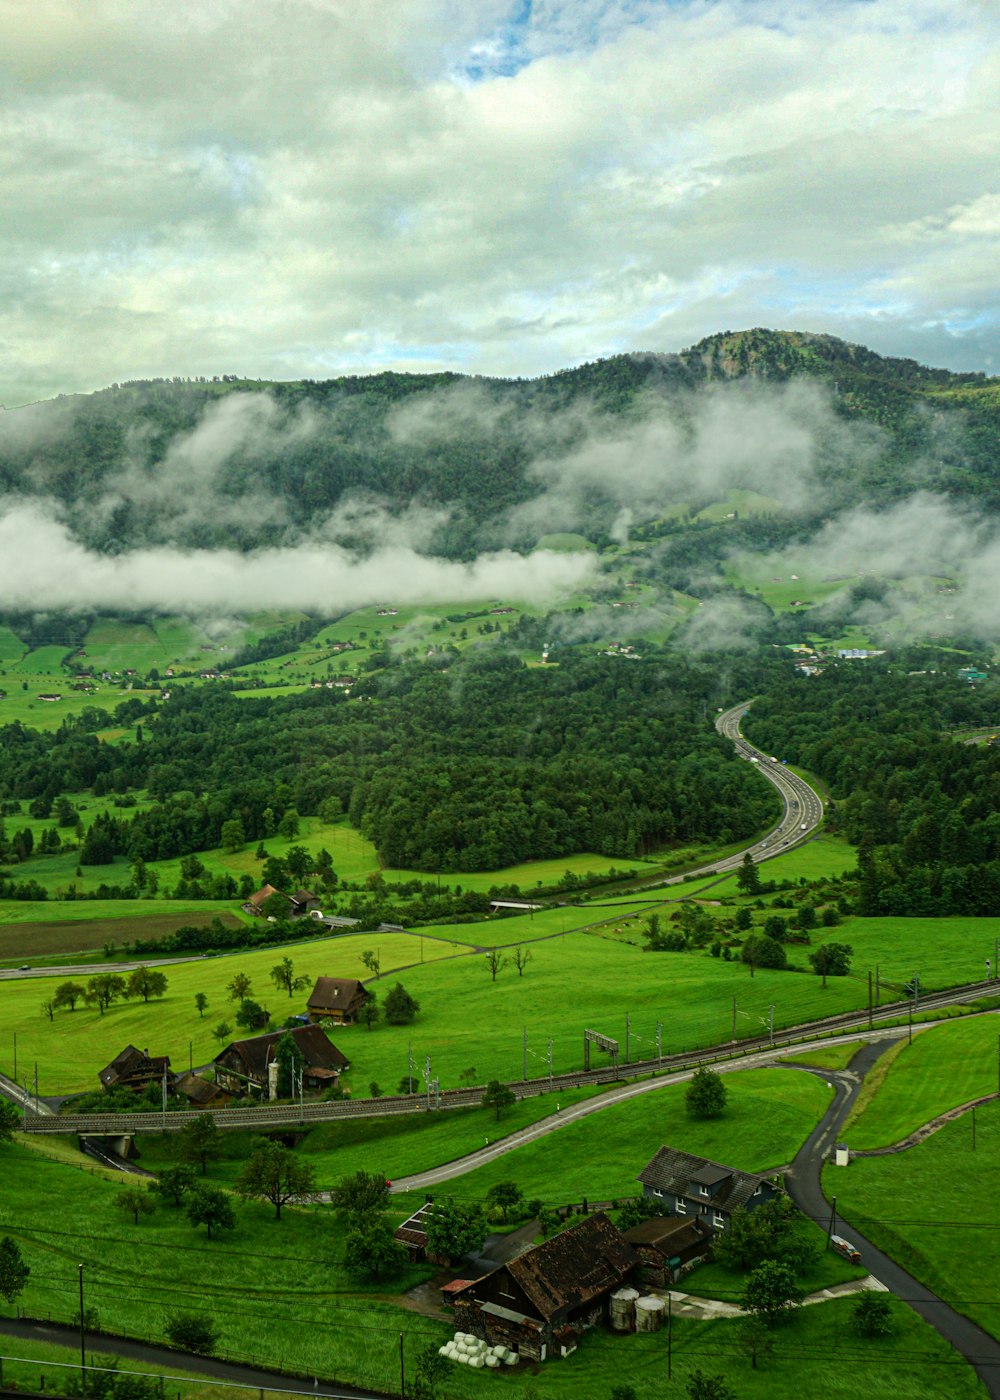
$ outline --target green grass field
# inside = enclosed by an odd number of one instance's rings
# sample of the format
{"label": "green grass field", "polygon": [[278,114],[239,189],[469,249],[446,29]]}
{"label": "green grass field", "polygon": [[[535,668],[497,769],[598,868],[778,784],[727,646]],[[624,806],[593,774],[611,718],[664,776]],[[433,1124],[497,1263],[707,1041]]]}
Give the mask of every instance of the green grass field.
{"label": "green grass field", "polygon": [[[398,1306],[394,1297],[341,1289],[338,1227],[324,1210],[287,1210],[280,1225],[260,1206],[238,1206],[238,1230],[208,1242],[169,1206],[133,1228],[113,1206],[116,1186],[54,1164],[38,1170],[14,1156],[17,1196],[2,1219],[3,1228],[18,1237],[34,1272],[22,1300],[27,1313],[75,1321],[77,1260],[84,1262],[87,1306],[97,1307],[102,1326],[159,1338],[169,1314],[206,1308],[223,1331],[221,1353],[310,1377],[366,1384],[392,1394],[398,1389],[400,1333],[410,1377],[420,1348],[448,1337],[453,1327]],[[672,1393],[683,1394],[695,1370],[725,1376],[742,1400],[768,1400],[791,1393],[855,1400],[858,1394],[889,1400],[926,1400],[983,1393],[973,1373],[926,1324],[902,1304],[894,1304],[895,1335],[877,1342],[865,1342],[850,1331],[850,1299],[802,1309],[776,1334],[774,1356],[756,1372],[738,1347],[736,1323],[674,1321],[671,1331]],[[631,1384],[640,1400],[659,1400],[665,1393],[665,1334],[617,1336],[598,1328],[584,1336],[576,1353],[538,1368],[522,1367],[489,1380],[463,1366],[450,1368],[440,1392],[443,1400],[479,1400],[485,1385],[498,1385],[519,1400],[608,1400],[614,1385]],[[40,1348],[38,1344],[2,1338],[4,1353],[37,1359],[33,1372],[28,1364],[4,1361],[5,1378],[27,1386],[37,1385],[38,1360],[76,1361],[72,1348]],[[29,1189],[33,1208],[44,1207],[51,1223],[46,1234],[9,1221],[12,1208],[27,1206]],[[196,1382],[168,1385],[171,1394],[203,1400],[208,1388]]]}
{"label": "green grass field", "polygon": [[[828,1195],[835,1190],[841,1215],[952,1305],[978,1322],[994,1336],[1000,1336],[1000,1304],[995,1281],[1000,1278],[1000,1232],[997,1228],[996,1168],[1000,1150],[1000,1105],[992,1103],[976,1110],[976,1140],[973,1148],[971,1113],[962,1116],[917,1146],[884,1158],[854,1159],[848,1169],[827,1168],[824,1179]],[[944,1190],[944,1183],[955,1184],[956,1189]],[[847,1140],[855,1147],[854,1133]]]}
{"label": "green grass field", "polygon": [[[515,1179],[529,1199],[536,1197],[551,1205],[619,1199],[641,1193],[636,1174],[664,1144],[750,1171],[765,1171],[788,1163],[828,1106],[831,1095],[827,1086],[814,1076],[776,1068],[726,1074],[729,1101],[724,1116],[715,1120],[694,1120],[687,1113],[684,1100],[685,1085],[668,1085],[571,1121],[568,1125],[485,1166],[474,1169],[442,1188],[457,1197],[481,1198],[496,1181]],[[484,1115],[482,1138],[504,1129]]]}
{"label": "green grass field", "polygon": [[[293,960],[296,972],[312,980],[319,975],[369,977],[359,953],[377,945],[382,958],[383,980],[379,993],[392,987],[397,969],[420,960],[420,938],[404,934],[344,936],[180,964],[167,968],[168,992],[160,1002],[115,1002],[102,1017],[95,1008],[78,1005],[76,1012],[58,1012],[50,1024],[41,1006],[65,978],[65,972],[42,978],[22,978],[0,984],[0,1014],[5,1030],[0,1042],[0,1061],[8,1074],[12,1067],[12,1036],[16,1032],[19,1060],[24,1066],[37,1060],[42,1094],[94,1088],[97,1073],[127,1042],[158,1047],[153,1053],[169,1053],[176,1070],[211,1060],[220,1049],[211,1032],[223,1019],[233,1026],[236,1007],[225,990],[237,971],[252,977],[255,997],[268,1006],[278,1023],[291,1013],[303,1010],[308,990],[289,998],[284,991],[276,991],[267,973],[286,956]],[[379,1075],[368,1067],[368,1046],[390,1041],[401,1062],[392,1082],[397,1082],[406,1072],[406,1037],[410,1028],[379,1027],[373,1034],[358,1026],[339,1029],[334,1040],[352,1061],[362,1043],[366,1049],[356,1068],[365,1085]],[[453,945],[424,938],[425,969],[433,960],[455,956]],[[208,996],[209,1006],[203,1018],[197,1014],[193,998],[200,990]],[[390,1053],[383,1061],[391,1079]],[[403,977],[409,987],[413,975]]]}
{"label": "green grass field", "polygon": [[845,1043],[833,1045],[812,1051],[790,1054],[784,1062],[791,1065],[798,1065],[837,1070],[845,1068],[865,1042],[861,1039]]}
{"label": "green grass field", "polygon": [[877,1092],[844,1134],[853,1149],[884,1146],[901,1140],[923,1124],[951,1108],[998,1089],[997,1049],[1000,1018],[992,1014],[943,1023],[914,1036],[912,1045],[901,1046]]}

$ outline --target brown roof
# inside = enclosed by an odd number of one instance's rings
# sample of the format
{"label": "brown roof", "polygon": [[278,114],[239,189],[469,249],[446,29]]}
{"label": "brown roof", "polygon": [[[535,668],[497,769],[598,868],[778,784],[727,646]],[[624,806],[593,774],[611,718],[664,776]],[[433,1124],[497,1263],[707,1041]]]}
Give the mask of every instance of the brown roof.
{"label": "brown roof", "polygon": [[256,907],[260,907],[269,897],[280,892],[270,884],[266,884],[250,896],[246,902]]}
{"label": "brown roof", "polygon": [[691,1189],[689,1183],[693,1182],[713,1189],[710,1199],[714,1207],[730,1211],[746,1205],[761,1185],[768,1182],[768,1176],[747,1173],[666,1146],[661,1148],[640,1173],[638,1179],[644,1186],[678,1195],[699,1197],[699,1193]]}
{"label": "brown roof", "polygon": [[187,1098],[190,1102],[200,1105],[208,1104],[221,1095],[227,1098],[231,1098],[231,1094],[219,1085],[193,1073],[185,1073],[175,1082],[175,1092]]}
{"label": "brown roof", "polygon": [[322,1028],[316,1025],[303,1025],[287,1031],[282,1030],[230,1043],[215,1059],[216,1064],[231,1052],[235,1052],[244,1063],[250,1076],[262,1081],[266,1077],[269,1065],[274,1058],[277,1045],[285,1034],[289,1034],[304,1057],[306,1070],[325,1069],[340,1071],[349,1068],[349,1062],[329,1040]]}
{"label": "brown roof", "polygon": [[646,1220],[624,1232],[625,1241],[634,1246],[654,1246],[670,1256],[691,1246],[714,1238],[711,1229],[698,1218],[692,1219],[675,1216],[665,1217],[656,1217]]}
{"label": "brown roof", "polygon": [[608,1289],[617,1287],[639,1261],[636,1253],[606,1215],[598,1213],[532,1250],[507,1263],[505,1267],[524,1291],[540,1315],[547,1318],[563,1308],[583,1305]]}
{"label": "brown roof", "polygon": [[147,1052],[140,1050],[129,1043],[99,1074],[100,1081],[107,1087],[111,1087],[125,1077],[134,1074],[162,1075],[170,1066],[169,1056],[150,1057]]}
{"label": "brown roof", "polygon": [[365,994],[364,984],[357,979],[340,978],[319,976],[307,1003],[308,1009],[317,1011],[330,1010],[347,1011],[359,996],[364,998]]}

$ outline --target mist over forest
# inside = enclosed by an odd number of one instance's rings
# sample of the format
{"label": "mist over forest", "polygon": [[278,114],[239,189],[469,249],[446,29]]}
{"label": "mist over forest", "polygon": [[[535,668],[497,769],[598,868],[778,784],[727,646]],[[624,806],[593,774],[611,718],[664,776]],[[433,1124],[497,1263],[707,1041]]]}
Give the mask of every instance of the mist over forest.
{"label": "mist over forest", "polygon": [[[808,553],[811,574],[834,579],[872,571],[890,581],[918,574],[960,584],[933,622],[942,632],[989,632],[1000,563],[996,461],[1000,440],[1000,412],[990,381],[881,357],[829,337],[757,331],[714,336],[680,355],[625,355],[532,381],[390,374],[323,382],[261,383],[239,380],[138,382],[27,406],[0,414],[0,586],[7,607],[14,610],[170,612],[213,618],[284,607],[328,616],[388,598],[420,604],[505,598],[549,606],[601,581],[601,550],[646,541],[638,567],[653,587],[689,591],[710,605],[693,630],[694,646],[752,634],[760,620],[750,598],[715,598],[723,572],[789,574]],[[869,589],[851,613],[857,622],[926,626],[927,603]],[[733,492],[753,493],[757,505],[713,526],[693,516]],[[548,548],[559,533],[578,535],[597,550]]]}

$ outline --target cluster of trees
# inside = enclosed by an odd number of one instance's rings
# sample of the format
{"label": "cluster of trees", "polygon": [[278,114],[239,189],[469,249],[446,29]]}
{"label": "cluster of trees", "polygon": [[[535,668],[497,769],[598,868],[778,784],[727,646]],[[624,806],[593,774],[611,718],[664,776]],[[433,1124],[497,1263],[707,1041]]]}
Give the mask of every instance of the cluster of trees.
{"label": "cluster of trees", "polygon": [[[756,829],[773,813],[773,797],[703,722],[703,709],[721,697],[714,667],[674,657],[667,690],[659,663],[622,665],[611,658],[575,655],[557,670],[528,669],[513,655],[498,648],[486,654],[469,653],[454,662],[452,679],[419,663],[397,665],[363,683],[376,706],[358,708],[326,688],[288,697],[240,699],[224,687],[179,689],[138,743],[101,747],[80,721],[69,720],[53,734],[43,736],[14,725],[0,730],[5,792],[23,799],[44,790],[94,789],[99,777],[123,790],[146,788],[156,801],[149,810],[98,814],[83,835],[80,862],[102,864],[124,855],[134,879],[151,861],[183,857],[183,891],[233,897],[238,888],[228,877],[207,877],[192,854],[237,838],[259,842],[278,832],[289,813],[315,814],[330,797],[340,800],[354,824],[375,842],[384,863],[425,870],[488,869],[590,848],[611,856],[637,856],[651,846],[675,840],[731,841]],[[260,752],[268,752],[267,773],[261,771]]]}
{"label": "cluster of trees", "polygon": [[749,737],[760,746],[793,758],[824,778],[836,802],[834,818],[842,832],[858,847],[858,912],[864,915],[988,915],[1000,899],[1000,746],[961,743],[947,732],[965,725],[990,724],[996,716],[996,688],[973,689],[950,673],[914,675],[877,661],[826,669],[823,675],[790,682],[758,699],[744,723]]}
{"label": "cluster of trees", "polygon": [[168,983],[166,975],[160,970],[143,966],[133,970],[127,977],[121,974],[106,972],[95,974],[84,984],[71,979],[61,983],[41,1007],[51,1022],[56,1011],[66,1009],[73,1013],[79,1001],[97,1007],[101,1015],[116,1001],[137,998],[146,1003],[152,998],[161,998],[166,994]]}

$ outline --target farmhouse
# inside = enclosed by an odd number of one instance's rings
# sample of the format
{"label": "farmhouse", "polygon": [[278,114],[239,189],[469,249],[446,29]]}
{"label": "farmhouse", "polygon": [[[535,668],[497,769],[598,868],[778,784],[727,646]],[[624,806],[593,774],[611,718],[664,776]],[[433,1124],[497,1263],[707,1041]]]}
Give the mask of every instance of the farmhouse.
{"label": "farmhouse", "polygon": [[263,906],[267,899],[280,892],[271,884],[265,884],[248,898],[242,908],[247,914],[263,916]]}
{"label": "farmhouse", "polygon": [[574,1350],[580,1333],[605,1319],[610,1294],[628,1281],[638,1265],[639,1257],[607,1216],[599,1212],[453,1294],[456,1325],[494,1345],[503,1344],[517,1350],[521,1356],[540,1361],[551,1355],[565,1355]]}
{"label": "farmhouse", "polygon": [[234,1094],[220,1085],[193,1073],[185,1073],[178,1078],[174,1087],[175,1093],[184,1097],[195,1107],[200,1108],[212,1107],[217,1108],[225,1107],[232,1101]]}
{"label": "farmhouse", "polygon": [[98,1074],[103,1088],[108,1091],[124,1087],[139,1091],[154,1083],[161,1084],[166,1076],[168,1088],[172,1087],[174,1077],[170,1072],[170,1056],[150,1056],[148,1050],[141,1050],[129,1044]]}
{"label": "farmhouse", "polygon": [[639,1282],[648,1287],[669,1288],[686,1272],[710,1252],[714,1232],[700,1216],[693,1219],[675,1216],[656,1216],[625,1231],[624,1238],[635,1250],[640,1259]]}
{"label": "farmhouse", "polygon": [[669,1147],[663,1146],[639,1174],[644,1196],[653,1196],[675,1215],[701,1219],[714,1229],[724,1229],[729,1225],[733,1212],[741,1208],[749,1211],[775,1198],[779,1191],[769,1177],[743,1172]]}
{"label": "farmhouse", "polygon": [[315,1023],[328,1020],[338,1024],[350,1024],[355,1022],[367,998],[366,990],[360,980],[319,976],[307,1003],[307,1010],[311,1021]]}
{"label": "farmhouse", "polygon": [[289,903],[289,916],[293,918],[302,917],[318,904],[317,896],[308,890],[300,889],[288,894],[278,890],[270,884],[265,884],[247,899],[241,908],[248,914],[262,916],[264,903],[272,896],[278,895]]}
{"label": "farmhouse", "polygon": [[285,1034],[290,1036],[302,1056],[303,1090],[317,1092],[334,1086],[342,1072],[349,1067],[349,1062],[329,1040],[321,1028],[315,1025],[303,1025],[287,1031],[280,1031],[233,1042],[224,1048],[214,1061],[216,1083],[237,1096],[256,1094],[270,1098],[276,1097],[278,1065],[275,1056],[279,1043]]}

